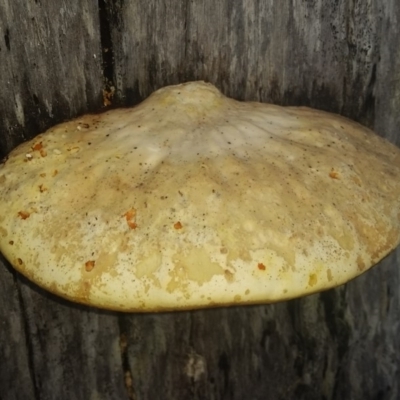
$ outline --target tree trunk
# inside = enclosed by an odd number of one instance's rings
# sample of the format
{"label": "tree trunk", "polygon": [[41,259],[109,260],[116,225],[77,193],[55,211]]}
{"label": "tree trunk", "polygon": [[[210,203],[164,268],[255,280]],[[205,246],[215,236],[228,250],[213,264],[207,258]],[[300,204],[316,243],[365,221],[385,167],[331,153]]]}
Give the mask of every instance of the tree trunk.
{"label": "tree trunk", "polygon": [[[0,4],[0,158],[18,144],[57,123],[84,113],[102,110],[111,101],[113,106],[134,105],[159,87],[199,79],[212,82],[227,95],[235,98],[294,105],[306,105],[342,114],[365,124],[400,145],[400,54],[398,47],[400,40],[400,3],[396,0],[345,1],[327,0],[244,1],[110,0],[31,1],[3,0]],[[338,289],[279,304],[159,314],[125,314],[102,311],[69,303],[42,291],[15,272],[3,257],[0,261],[0,400],[107,399],[327,399],[400,399],[400,302],[399,251],[393,253],[371,271]]]}

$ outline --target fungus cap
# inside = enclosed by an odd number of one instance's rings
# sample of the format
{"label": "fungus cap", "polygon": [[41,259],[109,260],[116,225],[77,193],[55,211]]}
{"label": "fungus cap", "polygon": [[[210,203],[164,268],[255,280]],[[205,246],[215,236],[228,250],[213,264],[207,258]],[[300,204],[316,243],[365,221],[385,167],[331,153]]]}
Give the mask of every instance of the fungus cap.
{"label": "fungus cap", "polygon": [[364,272],[396,247],[400,238],[400,150],[361,125],[339,116],[307,108],[283,107],[252,102],[239,102],[225,97],[212,85],[202,82],[192,82],[158,90],[136,108],[112,110],[99,115],[88,115],[57,126],[16,148],[0,168],[0,250],[17,270],[42,287],[67,299],[109,309],[129,311],[157,311],[226,305],[276,302],[335,287]]}

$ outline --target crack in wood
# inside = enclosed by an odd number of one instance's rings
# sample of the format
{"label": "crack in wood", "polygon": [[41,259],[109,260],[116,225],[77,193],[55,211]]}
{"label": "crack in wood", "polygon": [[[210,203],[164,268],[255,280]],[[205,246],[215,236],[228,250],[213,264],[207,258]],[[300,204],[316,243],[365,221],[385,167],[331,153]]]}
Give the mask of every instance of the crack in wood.
{"label": "crack in wood", "polygon": [[110,18],[110,14],[115,13],[118,7],[113,7],[113,2],[109,2],[106,0],[98,0],[99,23],[100,31],[101,54],[102,60],[102,69],[104,82],[103,95],[103,106],[111,106],[115,91],[114,80],[114,54],[112,34],[111,23],[114,18]]}
{"label": "crack in wood", "polygon": [[31,400],[40,400],[41,398],[39,389],[38,384],[36,380],[35,374],[34,351],[34,346],[32,342],[31,335],[29,327],[27,307],[22,293],[21,285],[23,284],[18,278],[18,272],[12,271],[13,278],[17,291],[21,312],[22,323],[24,328],[25,334],[25,338],[27,351],[27,355],[29,371],[28,372],[32,382],[34,399]]}
{"label": "crack in wood", "polygon": [[119,344],[124,381],[124,385],[126,389],[129,400],[135,400],[137,399],[134,388],[132,374],[130,365],[129,361],[128,350],[129,343],[128,339],[128,335],[126,334],[126,330],[123,323],[119,317],[118,322],[120,331],[119,340]]}

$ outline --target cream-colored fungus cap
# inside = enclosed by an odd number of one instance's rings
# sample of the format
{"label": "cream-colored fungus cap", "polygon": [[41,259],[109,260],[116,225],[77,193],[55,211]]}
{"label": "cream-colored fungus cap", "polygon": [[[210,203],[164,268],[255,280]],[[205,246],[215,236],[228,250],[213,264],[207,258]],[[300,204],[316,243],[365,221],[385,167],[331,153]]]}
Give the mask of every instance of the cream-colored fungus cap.
{"label": "cream-colored fungus cap", "polygon": [[0,168],[0,249],[15,268],[40,286],[67,299],[109,309],[129,311],[155,311],[250,303],[269,303],[292,298],[335,287],[362,273],[382,258],[400,242],[400,150],[362,126],[342,117],[317,110],[241,102],[226,98],[212,85],[200,81],[160,89],[135,108],[112,110],[99,115],[88,115],[57,126],[16,148]]}

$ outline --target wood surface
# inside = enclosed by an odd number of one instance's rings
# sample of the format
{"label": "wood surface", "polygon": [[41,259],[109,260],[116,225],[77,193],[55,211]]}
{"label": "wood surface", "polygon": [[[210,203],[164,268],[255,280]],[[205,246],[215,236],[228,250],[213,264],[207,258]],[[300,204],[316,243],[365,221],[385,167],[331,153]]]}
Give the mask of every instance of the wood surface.
{"label": "wood surface", "polygon": [[[219,0],[189,1],[167,0],[69,0],[3,0],[0,4],[0,157],[4,157],[15,146],[57,123],[84,113],[102,111],[105,103],[114,106],[134,105],[161,86],[200,79],[212,82],[226,94],[235,98],[294,105],[306,105],[346,115],[375,129],[379,134],[400,145],[400,3],[396,0],[291,0],[273,1]],[[122,314],[102,311],[68,303],[42,291],[15,272],[4,258],[0,259],[0,400],[197,399],[330,399],[400,399],[400,254],[398,250],[364,275],[340,288],[293,301],[278,304],[158,314]]]}

